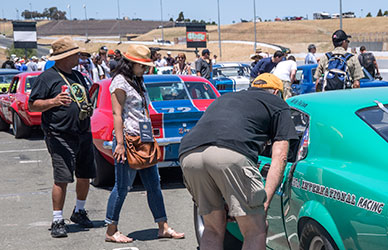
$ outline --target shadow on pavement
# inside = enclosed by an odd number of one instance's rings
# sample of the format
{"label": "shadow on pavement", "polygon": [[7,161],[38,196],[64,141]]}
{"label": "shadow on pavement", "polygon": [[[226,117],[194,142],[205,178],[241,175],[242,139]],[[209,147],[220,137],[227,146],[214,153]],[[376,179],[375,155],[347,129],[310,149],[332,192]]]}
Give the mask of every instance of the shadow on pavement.
{"label": "shadow on pavement", "polygon": [[158,233],[158,229],[146,229],[144,230],[136,231],[128,234],[128,237],[135,239],[133,240],[146,241],[154,240],[158,239],[157,235]]}
{"label": "shadow on pavement", "polygon": [[85,228],[77,224],[67,224],[67,228],[68,228],[67,232],[70,233],[75,233],[85,231],[89,231],[93,229],[105,227],[105,221],[103,220],[92,220],[92,222],[94,226],[93,228]]}

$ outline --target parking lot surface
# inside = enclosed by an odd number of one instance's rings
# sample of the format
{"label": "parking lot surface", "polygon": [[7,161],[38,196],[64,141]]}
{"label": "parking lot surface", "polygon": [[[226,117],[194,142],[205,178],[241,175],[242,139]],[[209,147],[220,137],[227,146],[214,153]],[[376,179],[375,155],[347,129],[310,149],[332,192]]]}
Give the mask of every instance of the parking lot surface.
{"label": "parking lot surface", "polygon": [[[1,164],[0,187],[0,249],[5,250],[37,249],[42,250],[63,249],[74,250],[83,249],[148,250],[167,249],[171,250],[186,249],[198,249],[194,231],[192,202],[189,194],[182,184],[180,169],[160,169],[162,188],[169,224],[177,231],[186,233],[186,238],[182,240],[157,239],[157,226],[154,222],[146,201],[146,194],[140,182],[136,182],[134,190],[129,192],[121,212],[119,228],[124,234],[128,234],[136,240],[131,244],[118,244],[104,242],[105,227],[104,223],[107,201],[111,189],[96,188],[91,186],[86,205],[86,209],[95,227],[85,230],[69,221],[69,233],[67,238],[54,239],[50,235],[49,229],[52,218],[51,193],[52,183],[52,174],[51,159],[47,151],[43,135],[37,130],[30,139],[15,139],[11,132],[0,132],[0,154]],[[68,185],[66,201],[64,211],[64,218],[69,219],[75,203],[75,183]]]}

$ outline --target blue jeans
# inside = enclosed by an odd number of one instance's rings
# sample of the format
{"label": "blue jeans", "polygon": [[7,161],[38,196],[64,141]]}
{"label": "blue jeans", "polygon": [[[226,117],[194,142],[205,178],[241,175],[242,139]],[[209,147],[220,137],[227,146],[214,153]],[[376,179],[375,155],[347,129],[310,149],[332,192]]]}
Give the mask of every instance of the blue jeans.
{"label": "blue jeans", "polygon": [[[109,224],[118,224],[120,212],[124,201],[128,192],[128,187],[132,187],[137,171],[139,174],[142,182],[147,192],[147,197],[148,205],[152,213],[155,222],[167,221],[167,219],[160,183],[160,178],[157,165],[147,168],[141,170],[137,170],[130,168],[127,161],[124,163],[119,163],[115,161],[115,184],[108,200],[106,216],[105,222]],[[113,141],[112,151],[114,151],[117,145],[116,137]]]}

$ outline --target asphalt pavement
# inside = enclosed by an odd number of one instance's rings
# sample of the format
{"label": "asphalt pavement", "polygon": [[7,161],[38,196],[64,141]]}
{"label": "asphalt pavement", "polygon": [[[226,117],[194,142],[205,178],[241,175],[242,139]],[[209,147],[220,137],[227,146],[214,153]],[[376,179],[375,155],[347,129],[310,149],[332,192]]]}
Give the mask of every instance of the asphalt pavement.
{"label": "asphalt pavement", "polygon": [[[51,224],[52,216],[51,200],[52,176],[51,158],[48,153],[41,133],[36,131],[30,139],[15,139],[11,132],[0,132],[0,152],[1,162],[0,189],[0,249],[7,250],[37,249],[42,250],[62,249],[71,250],[85,249],[128,250],[148,250],[167,249],[172,250],[185,249],[198,249],[194,231],[193,218],[193,204],[189,194],[182,184],[180,169],[161,169],[162,190],[166,207],[169,225],[177,231],[186,233],[186,238],[181,240],[163,239],[157,239],[157,226],[154,222],[146,200],[146,194],[140,182],[136,183],[134,190],[129,192],[121,213],[119,229],[123,232],[136,240],[131,244],[118,244],[104,242],[105,227],[104,223],[107,201],[111,190],[91,186],[86,205],[86,209],[95,227],[87,230],[69,222],[69,233],[67,238],[54,239],[50,235],[49,228]],[[75,203],[75,184],[69,184],[64,211],[64,218],[69,219]]]}

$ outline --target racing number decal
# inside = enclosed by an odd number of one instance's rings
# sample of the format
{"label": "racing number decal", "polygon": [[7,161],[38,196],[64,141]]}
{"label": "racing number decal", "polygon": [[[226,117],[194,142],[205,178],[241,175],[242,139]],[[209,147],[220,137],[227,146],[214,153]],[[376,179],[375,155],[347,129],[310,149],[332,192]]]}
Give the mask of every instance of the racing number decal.
{"label": "racing number decal", "polygon": [[173,108],[175,107],[170,107],[168,108],[162,108],[160,109],[167,112],[165,113],[174,113],[176,111],[183,112],[187,112],[191,111],[191,108],[189,107],[181,107]]}

